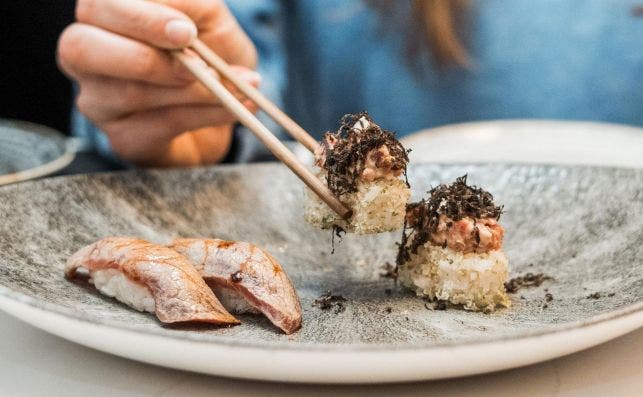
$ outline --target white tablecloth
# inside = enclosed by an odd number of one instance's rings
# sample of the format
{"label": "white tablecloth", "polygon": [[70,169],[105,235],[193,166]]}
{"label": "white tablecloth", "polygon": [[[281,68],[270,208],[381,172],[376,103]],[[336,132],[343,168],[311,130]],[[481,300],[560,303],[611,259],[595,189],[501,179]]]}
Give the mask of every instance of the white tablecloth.
{"label": "white tablecloth", "polygon": [[[191,397],[233,395],[238,396],[365,395],[371,396],[412,395],[497,396],[511,395],[516,396],[643,396],[643,328],[612,341],[588,350],[554,360],[522,368],[478,376],[430,382],[373,386],[337,386],[295,385],[227,379],[178,371],[135,362],[89,349],[48,334],[0,312],[0,396],[86,396],[91,397],[114,396],[187,396]],[[226,358],[213,356],[213,360]]]}

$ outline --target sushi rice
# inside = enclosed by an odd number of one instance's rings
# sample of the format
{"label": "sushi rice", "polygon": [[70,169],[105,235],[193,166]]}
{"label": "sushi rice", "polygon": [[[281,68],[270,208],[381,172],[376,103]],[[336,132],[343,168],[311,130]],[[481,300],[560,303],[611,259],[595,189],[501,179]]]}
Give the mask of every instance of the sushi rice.
{"label": "sushi rice", "polygon": [[155,312],[155,302],[152,294],[146,286],[131,280],[121,272],[115,269],[108,269],[94,271],[90,280],[100,292],[132,307],[139,311],[143,311],[153,313]]}
{"label": "sushi rice", "polygon": [[[384,232],[400,229],[403,225],[406,208],[410,195],[410,189],[402,179],[380,179],[370,182],[358,181],[357,186],[357,191],[341,195],[339,199],[354,212],[349,222],[342,219],[310,190],[306,188],[305,212],[304,218],[310,223],[326,230],[337,225],[349,233],[368,234]],[[322,171],[319,176],[324,182],[326,173]]]}
{"label": "sushi rice", "polygon": [[505,291],[504,283],[508,277],[508,261],[502,250],[496,250],[485,253],[470,253],[466,254],[447,248],[439,247],[428,242],[417,249],[417,254],[411,253],[410,258],[406,263],[399,267],[399,279],[402,284],[415,291],[418,296],[427,297],[432,300],[442,300],[463,306],[465,310],[492,312],[499,306],[509,307],[510,303]]}

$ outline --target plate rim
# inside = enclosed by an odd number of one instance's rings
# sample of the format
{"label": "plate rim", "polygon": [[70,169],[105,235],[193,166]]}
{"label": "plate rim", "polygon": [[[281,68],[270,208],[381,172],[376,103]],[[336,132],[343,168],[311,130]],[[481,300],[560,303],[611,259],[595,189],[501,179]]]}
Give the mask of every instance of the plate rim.
{"label": "plate rim", "polygon": [[405,135],[399,138],[403,144],[407,144],[405,140],[418,137],[429,132],[442,132],[446,130],[467,128],[480,127],[496,124],[524,124],[528,123],[539,124],[565,124],[571,126],[576,125],[580,127],[584,125],[590,125],[622,130],[627,133],[643,133],[643,126],[631,124],[616,123],[592,120],[549,119],[511,118],[506,119],[497,119],[475,120],[453,123],[449,123],[418,130]]}
{"label": "plate rim", "polygon": [[28,121],[13,119],[0,119],[0,126],[8,124],[8,127],[18,130],[22,129],[28,132],[43,135],[48,135],[56,138],[62,141],[65,147],[63,153],[55,159],[43,164],[30,168],[11,173],[4,174],[0,174],[0,186],[14,184],[20,182],[31,180],[57,172],[69,165],[76,158],[76,141],[72,138],[68,138],[59,131],[50,127]]}
{"label": "plate rim", "polygon": [[[626,317],[605,322],[592,324],[587,327],[565,330],[557,334],[547,334],[506,341],[497,341],[481,344],[463,344],[452,346],[440,346],[433,349],[352,351],[348,350],[289,350],[276,352],[247,345],[232,346],[188,340],[166,339],[163,335],[135,332],[123,328],[114,329],[99,323],[84,322],[34,307],[28,307],[26,311],[21,303],[0,295],[0,308],[10,315],[46,332],[78,344],[107,353],[150,364],[213,375],[255,380],[277,381],[293,383],[348,384],[376,384],[440,379],[479,374],[525,366],[571,354],[603,343],[638,329],[643,321],[643,313],[635,312]],[[230,353],[229,359],[221,366],[210,354]],[[151,343],[165,343],[165,349],[149,349]],[[447,355],[451,359],[447,362],[436,362],[435,358]],[[562,343],[560,338],[573,335],[572,343]],[[185,360],[185,349],[199,348],[188,355],[191,359]],[[68,325],[86,332],[78,334],[69,329]],[[42,317],[53,316],[52,321],[42,321]],[[497,358],[489,360],[488,356],[492,351]],[[178,353],[168,355],[164,353],[168,350]],[[550,348],[541,350],[543,343]],[[518,345],[526,349],[518,350]],[[16,307],[21,308],[19,315]],[[141,345],[149,347],[140,349]]]}
{"label": "plate rim", "polygon": [[[203,172],[207,171],[211,173],[220,170],[231,171],[236,168],[257,167],[265,167],[288,168],[278,161],[259,161],[250,163],[229,163],[181,168],[182,167],[150,167],[143,169],[128,169],[109,171],[103,171],[64,175],[55,175],[37,179],[26,180],[19,183],[12,183],[4,185],[0,184],[0,193],[7,190],[24,188],[36,183],[54,183],[63,179],[91,179],[98,177],[120,176],[125,174],[142,175],[148,174],[153,175],[166,172],[183,172],[198,171]],[[543,162],[521,162],[511,161],[507,162],[500,160],[491,162],[483,161],[435,161],[418,160],[409,164],[409,168],[413,168],[419,165],[431,165],[443,167],[468,166],[498,166],[521,167],[533,167],[537,166],[550,167],[573,168],[592,168],[620,170],[620,171],[627,170],[636,173],[643,173],[643,169],[635,166],[629,166],[607,165],[603,166],[594,164],[566,164]]]}
{"label": "plate rim", "polygon": [[[549,335],[599,324],[643,312],[643,299],[620,308],[595,315],[586,319],[562,323],[545,330],[538,330],[517,335],[495,337],[483,340],[458,341],[415,345],[351,343],[344,344],[332,343],[292,343],[288,341],[282,341],[266,343],[246,342],[240,342],[233,338],[223,336],[207,337],[189,333],[163,334],[148,331],[145,327],[121,325],[116,325],[100,318],[93,319],[85,318],[78,314],[72,309],[63,308],[53,303],[41,302],[32,297],[4,286],[0,284],[0,296],[10,299],[16,302],[33,308],[50,312],[75,320],[91,324],[95,324],[114,329],[124,330],[141,334],[192,342],[223,345],[229,347],[245,347],[272,350],[305,351],[318,350],[324,351],[335,350],[358,352],[362,351],[390,351],[429,350],[433,348],[441,348],[468,345],[480,345]],[[143,315],[153,315],[146,313],[139,313]],[[639,327],[643,326],[643,318]],[[160,322],[159,327],[164,326]],[[201,337],[191,337],[196,335]]]}

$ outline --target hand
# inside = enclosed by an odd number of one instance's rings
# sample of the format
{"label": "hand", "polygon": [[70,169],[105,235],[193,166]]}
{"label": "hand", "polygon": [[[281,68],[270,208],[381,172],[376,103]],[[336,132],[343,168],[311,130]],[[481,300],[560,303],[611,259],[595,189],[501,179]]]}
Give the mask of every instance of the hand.
{"label": "hand", "polygon": [[[60,37],[58,45],[58,61],[62,70],[79,84],[80,90],[77,100],[77,107],[109,137],[113,150],[124,159],[143,165],[193,165],[217,162],[224,157],[230,145],[234,119],[198,81],[163,49],[183,48],[197,36],[235,67],[242,78],[256,86],[259,82],[259,75],[253,71],[256,65],[256,50],[227,8],[222,0],[78,0],[76,11],[77,22],[67,27]],[[244,104],[254,111],[254,104],[244,99]]]}

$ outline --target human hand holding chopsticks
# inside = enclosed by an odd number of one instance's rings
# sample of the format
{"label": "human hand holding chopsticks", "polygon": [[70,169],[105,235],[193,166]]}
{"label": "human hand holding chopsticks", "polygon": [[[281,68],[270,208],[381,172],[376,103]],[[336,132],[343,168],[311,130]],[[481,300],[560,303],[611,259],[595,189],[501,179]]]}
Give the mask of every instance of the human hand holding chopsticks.
{"label": "human hand holding chopsticks", "polygon": [[[309,150],[314,151],[318,144],[311,136],[253,87],[259,82],[251,78],[248,69],[232,66],[228,62],[254,67],[256,60],[255,49],[222,2],[215,0],[163,0],[164,4],[143,0],[79,0],[77,8],[78,23],[69,26],[60,38],[59,61],[62,68],[80,84],[78,107],[109,136],[113,150],[123,158],[139,164],[191,165],[212,162],[223,157],[231,139],[231,121],[236,119],[250,129],[266,147],[337,213],[345,219],[352,213],[247,109],[253,106],[247,99],[239,98],[238,90],[257,104]],[[184,50],[188,45],[201,56],[203,60]],[[208,64],[212,65],[225,79],[221,82]],[[199,82],[190,77],[180,65],[186,66]],[[217,123],[204,131],[187,131]]]}
{"label": "human hand holding chopsticks", "polygon": [[259,107],[282,126],[289,134],[312,152],[315,152],[318,146],[315,140],[307,132],[256,89],[237,77],[228,64],[215,52],[199,39],[195,39],[188,49],[171,50],[172,55],[190,70],[197,78],[230,112],[234,114],[238,121],[246,127],[281,161],[334,211],[344,219],[349,219],[352,215],[352,211],[343,204],[330,190],[326,184],[310,172],[308,168],[300,162],[292,152],[228,90],[216,75],[220,74],[226,78],[248,97],[252,99]]}
{"label": "human hand holding chopsticks", "polygon": [[[169,0],[159,1],[137,0],[79,0],[77,4],[77,22],[66,29],[59,41],[59,62],[63,70],[78,83],[80,90],[77,101],[79,109],[107,135],[116,154],[136,164],[149,165],[192,165],[216,162],[225,156],[231,141],[232,125],[235,119],[181,64],[173,60],[164,49],[181,48],[190,43],[198,33],[200,38],[229,62],[239,78],[254,86],[258,85],[259,77],[253,70],[256,64],[256,49],[221,0]],[[253,104],[245,99],[244,104],[253,110]]]}

